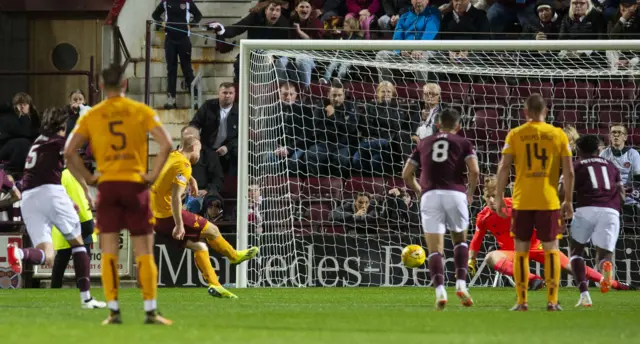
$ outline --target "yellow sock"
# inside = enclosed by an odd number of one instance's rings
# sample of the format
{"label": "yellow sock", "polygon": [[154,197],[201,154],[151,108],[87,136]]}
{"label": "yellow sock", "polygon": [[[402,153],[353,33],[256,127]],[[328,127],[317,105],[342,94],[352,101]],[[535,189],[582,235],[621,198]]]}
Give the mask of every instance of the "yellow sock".
{"label": "yellow sock", "polygon": [[212,240],[207,240],[207,242],[211,248],[212,248],[217,252],[228,258],[229,260],[234,261],[238,259],[237,251],[225,240],[220,234],[219,236]]}
{"label": "yellow sock", "polygon": [[[138,278],[138,282],[142,290],[143,300],[148,301],[156,300],[157,296],[157,291],[158,271],[152,254],[136,257],[136,262],[138,269],[139,274]],[[144,310],[148,311],[147,309]]]}
{"label": "yellow sock", "polygon": [[194,252],[195,261],[198,269],[203,275],[203,276],[209,285],[220,286],[220,284],[216,273],[211,263],[209,253],[207,250],[203,250]]}
{"label": "yellow sock", "polygon": [[547,290],[548,302],[554,304],[558,304],[558,295],[560,280],[561,271],[560,260],[560,254],[559,250],[552,250],[545,252],[544,269],[545,278],[545,282],[547,285]]}
{"label": "yellow sock", "polygon": [[107,302],[113,302],[118,300],[119,278],[117,266],[118,266],[118,258],[116,254],[111,254],[103,253],[101,260],[101,278],[105,296]]}
{"label": "yellow sock", "polygon": [[517,299],[517,304],[524,304],[528,302],[528,297],[527,293],[528,289],[529,263],[529,252],[515,252],[514,273],[514,277],[516,285]]}

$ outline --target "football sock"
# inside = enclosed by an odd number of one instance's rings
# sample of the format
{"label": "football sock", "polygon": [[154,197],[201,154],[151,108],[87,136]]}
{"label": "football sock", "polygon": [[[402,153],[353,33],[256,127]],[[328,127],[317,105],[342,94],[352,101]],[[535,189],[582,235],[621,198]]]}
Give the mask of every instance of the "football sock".
{"label": "football sock", "polygon": [[561,268],[560,263],[559,250],[551,250],[545,253],[544,267],[545,281],[547,285],[547,292],[548,302],[552,304],[558,304],[558,296]]}
{"label": "football sock", "polygon": [[[585,271],[586,275],[586,279],[587,279],[590,281],[598,283],[600,282],[603,276],[599,272],[592,268],[588,267],[587,266]],[[573,270],[573,265],[572,268]]]}
{"label": "football sock", "polygon": [[77,286],[80,291],[82,301],[85,301],[91,299],[90,292],[90,261],[85,246],[76,246],[71,248],[72,255],[73,259]]}
{"label": "football sock", "polygon": [[[467,272],[469,256],[469,249],[467,243],[460,243],[454,247],[454,263],[456,271],[456,277],[457,281],[456,284],[458,288],[462,287],[463,289],[466,288],[466,284]],[[460,283],[457,282],[460,281]]]}
{"label": "football sock", "polygon": [[428,258],[428,265],[430,277],[434,287],[436,288],[444,285],[444,267],[443,263],[442,256],[439,252],[435,252],[430,254]]}
{"label": "football sock", "polygon": [[45,258],[45,254],[42,250],[35,248],[25,248],[21,249],[16,250],[18,256],[17,258],[22,260],[27,263],[34,265],[40,265],[44,264]]}
{"label": "football sock", "polygon": [[119,311],[118,299],[119,277],[117,268],[118,262],[118,257],[114,254],[102,253],[101,266],[101,278],[105,296],[109,309],[113,311]]}
{"label": "football sock", "polygon": [[529,271],[529,252],[515,252],[515,262],[513,272],[516,286],[517,298],[517,304],[526,304],[528,301],[528,297],[527,293],[528,289]]}
{"label": "football sock", "polygon": [[158,275],[158,271],[152,254],[149,254],[136,257],[136,263],[138,267],[139,278],[138,279],[142,292],[144,303],[144,310],[148,312],[156,310],[157,287]]}
{"label": "football sock", "polygon": [[229,260],[234,261],[238,259],[237,251],[227,242],[221,234],[216,238],[211,240],[207,239],[207,242],[211,248],[212,248],[217,252],[228,258]]}
{"label": "football sock", "polygon": [[586,277],[586,266],[583,257],[579,256],[572,256],[570,261],[571,265],[572,273],[575,280],[578,288],[581,293],[587,291],[588,291],[588,283]]}
{"label": "football sock", "polygon": [[212,266],[208,250],[201,250],[199,251],[195,251],[194,254],[196,265],[198,269],[203,275],[203,276],[209,285],[220,286],[220,284],[216,273]]}
{"label": "football sock", "polygon": [[[514,276],[514,264],[510,259],[506,258],[501,258],[493,267],[494,270],[504,275],[509,276]],[[542,280],[544,278],[532,273],[528,273],[528,281],[538,280]]]}

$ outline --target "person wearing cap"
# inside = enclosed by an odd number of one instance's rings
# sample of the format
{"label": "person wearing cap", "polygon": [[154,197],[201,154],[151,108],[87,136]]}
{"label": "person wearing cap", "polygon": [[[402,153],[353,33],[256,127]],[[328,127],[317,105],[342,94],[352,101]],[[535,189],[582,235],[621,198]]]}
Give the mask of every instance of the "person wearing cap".
{"label": "person wearing cap", "polygon": [[553,0],[538,0],[535,7],[535,12],[539,20],[530,23],[523,28],[521,37],[524,39],[534,39],[538,40],[557,39],[559,34],[561,21],[554,7]]}

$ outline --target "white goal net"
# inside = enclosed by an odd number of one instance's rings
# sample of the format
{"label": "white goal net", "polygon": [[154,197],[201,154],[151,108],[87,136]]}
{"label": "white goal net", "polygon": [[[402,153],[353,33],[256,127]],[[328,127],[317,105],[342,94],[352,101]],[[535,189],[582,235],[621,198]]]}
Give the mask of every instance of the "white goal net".
{"label": "white goal net", "polygon": [[[402,166],[418,141],[436,131],[435,120],[440,110],[453,107],[463,114],[461,134],[474,142],[483,174],[471,208],[470,241],[475,229],[475,217],[484,206],[482,190],[484,176],[496,173],[501,148],[508,131],[523,122],[523,101],[534,92],[546,98],[550,112],[549,121],[560,128],[574,127],[578,133],[596,133],[609,145],[610,126],[614,123],[626,126],[628,146],[640,146],[638,89],[636,80],[640,75],[639,41],[448,41],[418,42],[376,41],[241,41],[240,109],[239,226],[238,247],[261,245],[260,258],[238,267],[238,287],[359,286],[429,286],[427,267],[410,270],[403,267],[400,260],[401,249],[408,244],[423,244],[418,196],[406,189],[401,177]],[[624,210],[621,232],[615,256],[617,278],[625,283],[640,282],[640,261],[638,256],[640,212],[630,199]],[[471,278],[471,285],[501,285],[508,280],[497,275],[490,265],[482,264],[484,255],[497,248],[492,236],[486,236],[481,247],[477,274]],[[446,282],[454,281],[452,244],[446,241]],[[532,273],[543,274],[541,265],[532,264]],[[561,241],[562,250],[568,255],[567,239]],[[570,276],[565,278],[562,285],[572,285]]]}

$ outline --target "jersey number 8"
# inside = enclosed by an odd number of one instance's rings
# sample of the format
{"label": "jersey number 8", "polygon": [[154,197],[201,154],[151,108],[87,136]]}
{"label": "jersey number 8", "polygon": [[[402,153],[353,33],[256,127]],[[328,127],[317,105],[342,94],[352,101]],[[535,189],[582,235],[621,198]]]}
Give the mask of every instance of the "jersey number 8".
{"label": "jersey number 8", "polygon": [[447,160],[448,158],[448,154],[449,142],[445,140],[441,140],[434,142],[434,143],[432,147],[432,155],[431,157],[433,162],[443,162]]}

